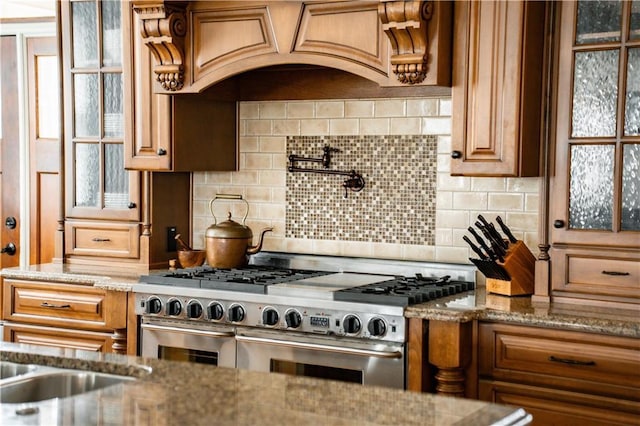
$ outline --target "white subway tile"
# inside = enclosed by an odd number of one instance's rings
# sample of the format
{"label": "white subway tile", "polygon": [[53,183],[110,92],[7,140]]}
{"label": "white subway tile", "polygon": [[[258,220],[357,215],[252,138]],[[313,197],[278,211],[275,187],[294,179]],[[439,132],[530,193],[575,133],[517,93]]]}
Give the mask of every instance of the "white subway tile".
{"label": "white subway tile", "polygon": [[438,154],[445,154],[450,156],[451,154],[452,149],[451,144],[451,136],[441,135],[439,135],[437,140],[438,140],[437,150]]}
{"label": "white subway tile", "polygon": [[470,187],[470,178],[466,177],[456,176],[451,176],[447,173],[438,173],[437,176],[438,183],[437,184],[437,190],[439,191],[443,190],[456,191],[468,191]]}
{"label": "white subway tile", "polygon": [[359,122],[360,128],[359,135],[389,135],[389,119],[381,118],[372,118],[370,119],[360,119]]}
{"label": "white subway tile", "polygon": [[259,183],[262,185],[282,186],[283,188],[286,184],[286,169],[280,170],[264,170],[259,172]]}
{"label": "white subway tile", "polygon": [[453,210],[441,210],[436,212],[436,229],[449,228],[467,228],[469,221],[469,211]]}
{"label": "white subway tile", "polygon": [[239,115],[240,119],[255,119],[259,118],[259,112],[260,102],[240,102],[239,107]]}
{"label": "white subway tile", "polygon": [[259,138],[258,148],[261,153],[286,153],[286,136],[275,136],[271,137],[269,136],[264,136]]}
{"label": "white subway tile", "polygon": [[440,228],[435,230],[435,246],[448,246],[452,245],[453,239],[453,228]]}
{"label": "white subway tile", "polygon": [[247,186],[245,190],[246,198],[247,202],[272,202],[272,192],[271,187],[265,186]]}
{"label": "white subway tile", "polygon": [[421,134],[421,120],[416,117],[402,117],[398,118],[390,118],[390,135],[417,135]]}
{"label": "white subway tile", "polygon": [[239,142],[238,146],[240,152],[244,153],[249,152],[258,152],[259,148],[259,138],[256,136],[243,136],[239,138]]}
{"label": "white subway tile", "polygon": [[328,135],[330,128],[328,119],[301,119],[300,122],[300,135],[305,136]]}
{"label": "white subway tile", "polygon": [[341,241],[341,250],[340,252],[342,256],[361,257],[373,257],[373,244],[368,242],[352,241]]}
{"label": "white subway tile", "polygon": [[344,101],[320,101],[316,103],[316,118],[344,118]]}
{"label": "white subway tile", "polygon": [[442,118],[438,117],[436,118],[422,118],[422,134],[427,135],[451,135],[451,118]]}
{"label": "white subway tile", "polygon": [[272,157],[270,154],[252,153],[248,153],[243,155],[244,161],[243,169],[250,170],[263,170],[272,168]]}
{"label": "white subway tile", "polygon": [[437,157],[437,171],[440,172],[444,172],[449,173],[451,169],[451,159],[450,154],[438,154]]}
{"label": "white subway tile", "polygon": [[245,130],[246,135],[250,136],[263,135],[267,135],[267,136],[272,134],[272,124],[270,120],[245,120],[246,125]]}
{"label": "white subway tile", "polygon": [[378,100],[374,101],[374,117],[402,117],[406,116],[406,101],[403,99],[385,99],[383,100]]}
{"label": "white subway tile", "polygon": [[497,177],[496,178],[484,177],[477,178],[473,177],[475,178],[471,178],[471,189],[475,191],[500,192],[500,191],[504,192],[506,188],[506,179]]}
{"label": "white subway tile", "polygon": [[300,120],[290,120],[286,119],[284,120],[272,120],[272,134],[275,135],[291,136],[295,136],[300,134]]}
{"label": "white subway tile", "polygon": [[439,102],[439,115],[442,116],[451,116],[452,106],[452,102],[450,98],[441,98]]}
{"label": "white subway tile", "polygon": [[374,102],[369,100],[357,100],[353,101],[345,101],[344,108],[345,106],[344,116],[350,118],[370,118],[374,116]]}
{"label": "white subway tile", "polygon": [[258,205],[259,218],[265,220],[283,220],[285,217],[285,212],[286,208],[284,205],[263,203]]}
{"label": "white subway tile", "polygon": [[436,247],[436,253],[435,260],[439,262],[463,263],[470,263],[468,259],[469,255],[469,250],[463,247]]}
{"label": "white subway tile", "polygon": [[286,118],[286,108],[287,104],[284,102],[263,102],[260,104],[259,117],[262,119],[282,119]]}
{"label": "white subway tile", "polygon": [[540,182],[541,178],[537,177],[531,178],[507,178],[507,191],[512,192],[539,192]]}
{"label": "white subway tile", "polygon": [[408,99],[406,103],[407,107],[407,111],[406,115],[409,117],[415,117],[436,116],[438,113],[438,98],[427,98],[425,99]]}
{"label": "white subway tile", "polygon": [[357,135],[359,130],[359,126],[358,119],[331,119],[330,122],[330,135]]}
{"label": "white subway tile", "polygon": [[438,210],[445,209],[453,209],[453,192],[449,191],[442,191],[437,191],[436,196],[436,206]]}
{"label": "white subway tile", "polygon": [[232,173],[232,183],[235,185],[239,185],[254,184],[258,182],[258,171],[250,171],[243,170]]}
{"label": "white subway tile", "polygon": [[193,181],[194,185],[197,185],[206,183],[206,173],[204,172],[199,172],[195,171],[197,172],[193,172]]}
{"label": "white subway tile", "polygon": [[375,258],[390,259],[401,259],[403,251],[401,244],[383,243],[377,243],[373,245],[373,255]]}
{"label": "white subway tile", "polygon": [[481,192],[453,192],[453,209],[460,210],[486,210],[488,203],[488,197],[487,193]]}
{"label": "white subway tile", "polygon": [[436,246],[416,245],[403,245],[404,252],[403,257],[404,260],[415,261],[433,261],[435,258]]}
{"label": "white subway tile", "polygon": [[293,253],[313,253],[313,240],[309,239],[299,239],[287,238],[285,241],[286,252]]}
{"label": "white subway tile", "polygon": [[315,102],[288,102],[287,105],[287,113],[286,117],[290,119],[300,119],[313,118],[315,113],[314,111]]}
{"label": "white subway tile", "polygon": [[522,211],[524,206],[524,199],[523,194],[517,193],[489,193],[489,202],[488,207],[490,210],[511,211]]}
{"label": "white subway tile", "polygon": [[522,231],[537,230],[538,222],[538,215],[535,213],[530,213],[510,212],[512,213],[507,213],[506,218],[504,217],[505,222],[511,229],[516,230]]}
{"label": "white subway tile", "polygon": [[539,194],[527,193],[525,195],[525,205],[524,210],[528,212],[538,212],[540,207],[539,205],[540,199]]}

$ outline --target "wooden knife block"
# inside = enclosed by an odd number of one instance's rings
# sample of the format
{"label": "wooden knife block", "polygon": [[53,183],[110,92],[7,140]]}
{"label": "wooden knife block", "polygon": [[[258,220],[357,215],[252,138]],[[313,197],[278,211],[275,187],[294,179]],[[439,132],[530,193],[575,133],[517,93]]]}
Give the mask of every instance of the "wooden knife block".
{"label": "wooden knife block", "polygon": [[511,278],[510,281],[488,278],[486,280],[486,292],[510,296],[528,295],[533,294],[534,290],[535,257],[528,248],[522,241],[519,240],[510,245],[505,256],[505,260],[502,265],[506,270]]}

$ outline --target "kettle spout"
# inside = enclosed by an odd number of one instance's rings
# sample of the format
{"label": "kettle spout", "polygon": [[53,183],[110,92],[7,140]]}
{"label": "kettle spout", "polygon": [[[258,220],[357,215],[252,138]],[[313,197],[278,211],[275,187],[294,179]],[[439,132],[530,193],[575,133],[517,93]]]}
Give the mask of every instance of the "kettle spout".
{"label": "kettle spout", "polygon": [[258,243],[256,246],[248,247],[246,251],[247,256],[248,255],[252,255],[257,253],[261,250],[263,242],[263,238],[265,234],[266,233],[274,230],[270,227],[262,230],[259,239]]}

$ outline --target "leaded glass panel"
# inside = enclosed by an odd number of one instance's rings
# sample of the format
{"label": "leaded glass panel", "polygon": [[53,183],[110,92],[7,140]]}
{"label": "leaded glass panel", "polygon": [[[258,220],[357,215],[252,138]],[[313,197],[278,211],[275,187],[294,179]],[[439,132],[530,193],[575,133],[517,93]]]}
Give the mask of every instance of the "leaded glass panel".
{"label": "leaded glass panel", "polygon": [[624,132],[626,136],[640,135],[640,48],[628,49],[627,74],[625,108]]}
{"label": "leaded glass panel", "polygon": [[618,72],[619,50],[600,50],[602,51],[575,52],[573,105],[572,112],[572,137],[581,137],[616,136],[616,111],[618,91]]}
{"label": "leaded glass panel", "polygon": [[614,175],[614,145],[571,145],[570,170],[569,206],[569,227],[574,229],[612,230]]}
{"label": "leaded glass panel", "polygon": [[129,202],[128,189],[128,173],[124,168],[124,150],[122,144],[105,144],[105,208],[126,208]]}
{"label": "leaded glass panel", "polygon": [[579,1],[578,3],[576,37],[576,44],[599,43],[620,40],[621,20],[621,9],[622,3],[619,1],[592,1]]}
{"label": "leaded glass panel", "polygon": [[102,3],[103,62],[103,66],[117,66],[121,65],[122,59],[122,44],[121,21],[121,9],[120,0],[103,0]]}
{"label": "leaded glass panel", "polygon": [[98,74],[74,74],[74,111],[75,137],[99,137],[99,89]]}
{"label": "leaded glass panel", "polygon": [[640,39],[640,0],[634,0],[631,7],[630,26],[630,34],[629,39]]}
{"label": "leaded glass panel", "polygon": [[104,73],[104,137],[123,137],[123,98],[122,75],[114,73]]}
{"label": "leaded glass panel", "polygon": [[640,144],[625,144],[623,152],[622,189],[622,196],[621,229],[627,231],[640,231]]}
{"label": "leaded glass panel", "polygon": [[99,145],[94,143],[75,143],[75,205],[82,207],[99,207],[100,179],[100,167],[99,163],[100,157]]}
{"label": "leaded glass panel", "polygon": [[72,31],[73,41],[73,66],[78,68],[89,67],[94,67],[98,65],[97,21],[96,3],[92,1],[86,2],[74,2],[71,4],[72,10],[72,17],[73,27]]}

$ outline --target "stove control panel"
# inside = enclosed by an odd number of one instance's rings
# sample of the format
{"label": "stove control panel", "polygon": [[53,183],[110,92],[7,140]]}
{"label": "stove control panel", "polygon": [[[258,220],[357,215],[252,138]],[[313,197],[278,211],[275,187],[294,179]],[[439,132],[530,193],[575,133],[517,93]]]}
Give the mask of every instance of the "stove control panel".
{"label": "stove control panel", "polygon": [[401,313],[395,315],[381,314],[375,305],[359,305],[357,311],[352,304],[342,310],[339,303],[333,303],[330,309],[311,307],[282,305],[270,303],[242,302],[235,300],[213,299],[158,295],[136,293],[136,315],[156,317],[168,317],[174,319],[241,326],[310,333],[315,334],[397,342],[405,342],[405,319]]}

